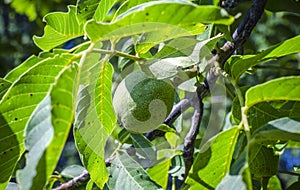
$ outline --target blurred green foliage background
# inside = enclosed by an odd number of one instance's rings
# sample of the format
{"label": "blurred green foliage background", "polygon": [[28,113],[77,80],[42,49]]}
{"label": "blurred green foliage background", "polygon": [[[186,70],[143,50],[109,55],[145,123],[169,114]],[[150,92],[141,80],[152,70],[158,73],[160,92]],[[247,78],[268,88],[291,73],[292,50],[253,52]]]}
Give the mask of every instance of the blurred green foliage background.
{"label": "blurred green foliage background", "polygon": [[43,16],[50,12],[57,11],[67,11],[67,4],[76,4],[76,1],[66,0],[53,0],[49,1],[41,0],[4,0],[0,2],[0,61],[1,59],[0,68],[0,77],[2,77],[10,70],[18,65],[31,55],[36,54],[40,51],[34,44],[32,40],[32,35],[42,35],[44,25],[42,21]]}

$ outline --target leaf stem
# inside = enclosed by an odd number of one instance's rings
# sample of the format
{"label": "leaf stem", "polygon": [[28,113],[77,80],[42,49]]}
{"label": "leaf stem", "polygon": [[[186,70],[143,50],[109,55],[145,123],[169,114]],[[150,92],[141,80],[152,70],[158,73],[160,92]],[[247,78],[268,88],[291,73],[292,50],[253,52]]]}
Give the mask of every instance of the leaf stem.
{"label": "leaf stem", "polygon": [[244,131],[245,131],[248,142],[249,142],[251,137],[249,125],[247,117],[247,108],[245,106],[245,101],[244,96],[240,88],[235,80],[230,77],[227,77],[230,82],[233,86],[237,95],[237,97],[239,101],[241,108],[242,121],[241,122],[239,126],[241,128],[243,125]]}
{"label": "leaf stem", "polygon": [[83,46],[91,43],[91,41],[87,41],[87,42],[82,43],[74,47],[67,51],[72,52],[79,48]]}
{"label": "leaf stem", "polygon": [[136,61],[143,61],[146,59],[132,55],[125,53],[115,50],[109,50],[94,48],[93,51],[94,52],[106,54],[116,54],[114,55],[123,57]]}
{"label": "leaf stem", "polygon": [[88,53],[92,52],[93,49],[95,45],[94,43],[91,43],[89,47],[84,51],[78,54],[78,56],[82,56],[81,57],[79,64],[79,66],[80,68],[83,64],[85,60]]}
{"label": "leaf stem", "polygon": [[241,121],[244,127],[245,133],[246,133],[247,141],[250,142],[251,137],[249,125],[247,117],[247,111],[246,107],[242,107],[241,111],[242,113],[242,121]]}
{"label": "leaf stem", "polygon": [[77,76],[75,78],[74,88],[73,90],[74,100],[73,104],[75,109],[76,105],[75,107],[77,95],[80,82],[80,78],[79,75],[80,77],[81,68],[84,63],[86,59],[87,54],[90,53],[93,48],[94,48],[95,44],[93,43],[91,43],[89,47],[87,48],[89,49],[83,50],[85,51],[79,53],[75,56],[80,57],[81,57],[78,65],[79,69],[78,70]]}
{"label": "leaf stem", "polygon": [[239,102],[241,107],[244,107],[245,105],[245,101],[244,96],[240,88],[236,82],[235,80],[230,77],[228,77],[229,80],[233,86],[236,92]]}

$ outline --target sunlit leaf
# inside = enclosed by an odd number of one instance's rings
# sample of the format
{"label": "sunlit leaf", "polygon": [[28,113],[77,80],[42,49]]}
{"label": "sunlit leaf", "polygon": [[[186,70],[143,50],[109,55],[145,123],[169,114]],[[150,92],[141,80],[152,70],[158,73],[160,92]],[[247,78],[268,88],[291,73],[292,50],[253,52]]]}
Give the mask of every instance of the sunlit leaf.
{"label": "sunlit leaf", "polygon": [[199,41],[199,40],[191,38],[186,37],[178,38],[174,39],[167,43],[163,47],[158,53],[154,55],[154,58],[160,59],[167,58],[179,57],[183,56],[187,56],[192,60],[195,62],[198,62],[202,59],[207,57],[211,55],[211,51],[217,42],[224,35],[217,35],[213,37],[206,40]]}
{"label": "sunlit leaf", "polygon": [[272,176],[269,181],[267,188],[271,190],[271,189],[274,190],[280,190],[282,189],[281,184],[281,182],[279,178],[275,175],[276,176]]}
{"label": "sunlit leaf", "polygon": [[10,71],[5,77],[5,79],[13,82],[14,81],[19,78],[20,74],[21,75],[36,64],[44,59],[50,57],[48,56],[42,58],[32,55],[24,62],[17,67]]}
{"label": "sunlit leaf", "polygon": [[62,70],[73,62],[74,56],[69,54],[65,54],[57,56],[51,58],[47,58],[42,60],[22,73],[17,80],[16,79],[3,97],[0,103],[0,127],[1,131],[0,136],[0,140],[1,144],[0,149],[0,183],[5,183],[9,179],[18,159],[24,150],[24,130],[29,119],[32,113],[38,105],[50,91],[52,86],[56,83],[57,77],[61,75]]}
{"label": "sunlit leaf", "polygon": [[108,13],[112,7],[116,2],[116,0],[77,0],[77,5],[76,3],[77,11],[77,16],[80,23],[83,23],[88,20],[94,18],[96,22],[104,21],[105,18]]}
{"label": "sunlit leaf", "polygon": [[91,178],[98,186],[102,188],[108,179],[108,175],[104,159],[104,152],[105,144],[109,136],[112,132],[116,123],[116,117],[112,105],[112,99],[111,92],[113,68],[109,62],[98,61],[100,54],[89,54],[86,59],[84,64],[79,69],[79,73],[78,77],[79,83],[79,89],[77,99],[76,108],[74,133],[77,146],[83,163],[85,167],[89,172]]}
{"label": "sunlit leaf", "polygon": [[[214,37],[207,40],[199,41],[195,39],[191,38],[178,38],[171,41],[164,46],[158,53],[153,56],[153,58],[146,62],[141,65],[142,70],[146,73],[152,75],[158,79],[163,79],[173,77],[176,75],[178,75],[182,81],[188,80],[190,77],[182,70],[193,66],[198,65],[200,71],[200,67],[203,68],[201,72],[205,69],[207,63],[205,60],[210,58],[212,56],[211,49],[215,44],[223,35],[218,35]],[[180,89],[194,89],[189,91],[194,91],[195,87],[194,84],[190,85],[194,81],[197,79],[193,78],[187,86],[188,88],[185,87]]]}
{"label": "sunlit leaf", "polygon": [[118,190],[119,189],[126,189],[147,190],[156,190],[160,187],[153,182],[152,182],[149,176],[145,170],[134,160],[126,153],[121,151],[117,151],[116,157],[113,162],[110,171],[110,178],[108,182],[108,185],[110,189]]}
{"label": "sunlit leaf", "polygon": [[196,64],[191,58],[187,57],[178,57],[174,58],[168,58],[155,61],[156,60],[151,60],[141,65],[142,71],[151,76],[153,75],[155,78],[160,79],[164,79],[168,78],[173,77],[182,71],[183,73],[182,68],[186,68],[192,66]]}
{"label": "sunlit leaf", "polygon": [[55,47],[62,44],[67,41],[77,37],[83,35],[83,24],[79,23],[76,17],[76,7],[72,5],[68,6],[69,11],[66,13],[60,12],[56,12],[50,13],[45,16],[43,20],[47,24],[44,29],[44,35],[41,37],[34,36],[33,40],[38,47],[45,51],[48,51]]}
{"label": "sunlit leaf", "polygon": [[275,120],[279,118],[286,117],[296,118],[300,118],[300,111],[299,113],[300,107],[300,102],[295,101],[297,102],[289,102],[289,105],[286,106],[281,108],[274,108],[270,102],[264,102],[256,104],[253,106],[247,111],[247,115],[249,116],[248,121],[251,128],[250,128],[252,132],[265,125],[270,121]]}
{"label": "sunlit leaf", "polygon": [[282,100],[293,101],[300,101],[300,85],[299,87],[300,81],[300,77],[298,76],[292,76],[288,77],[284,77],[272,80],[262,84],[258,85],[255,86],[249,89],[246,93],[246,105],[247,109],[258,103],[262,102],[271,101],[278,101]]}
{"label": "sunlit leaf", "polygon": [[147,173],[149,174],[150,178],[158,184],[164,189],[167,189],[168,179],[169,174],[168,173],[169,169],[171,165],[171,159],[167,159],[147,169]]}
{"label": "sunlit leaf", "polygon": [[93,18],[94,15],[97,8],[98,8],[99,4],[102,0],[77,0],[76,7],[76,13],[79,23],[83,23],[92,18]]}
{"label": "sunlit leaf", "polygon": [[12,83],[10,81],[0,78],[0,100],[1,100],[3,96],[7,91],[8,90]]}
{"label": "sunlit leaf", "polygon": [[119,15],[138,5],[149,2],[154,1],[152,0],[132,0],[128,1],[125,1],[120,7],[117,11],[118,16]]}
{"label": "sunlit leaf", "polygon": [[241,75],[250,68],[260,63],[264,62],[284,56],[291,54],[298,53],[300,52],[300,48],[298,44],[300,43],[300,35],[299,35],[295,37],[287,40],[269,48],[256,55],[234,56],[230,59],[228,61],[225,65],[225,69],[234,79],[238,80]]}
{"label": "sunlit leaf", "polygon": [[201,149],[194,161],[194,163],[187,178],[186,183],[192,188],[214,188],[218,185],[229,170],[232,156],[235,146],[239,132],[239,130],[236,126],[226,131],[220,133],[208,141]]}
{"label": "sunlit leaf", "polygon": [[[114,22],[109,24],[105,23],[98,23],[94,21],[89,21],[85,27],[85,30],[89,38],[93,41],[118,39],[124,37],[142,33],[158,31],[165,32],[165,37],[174,35],[176,31],[177,37],[182,36],[188,36],[192,34],[183,28],[196,23],[208,23],[231,24],[233,21],[233,17],[229,16],[226,12],[218,7],[212,6],[198,6],[182,1],[178,2],[166,1],[154,1],[137,6],[119,16]],[[170,31],[170,29],[175,29],[171,33],[166,31]]]}
{"label": "sunlit leaf", "polygon": [[96,10],[93,19],[94,17],[95,21],[100,22],[100,21],[104,21],[105,18],[108,13],[112,7],[117,1],[118,0],[101,0],[99,4],[99,5]]}
{"label": "sunlit leaf", "polygon": [[[190,35],[195,35],[203,33],[206,29],[207,27],[203,24],[199,23],[197,23],[192,25],[188,24],[187,26],[183,25],[179,26],[181,27],[177,29],[172,27],[164,29],[163,32],[159,30],[159,31],[150,32],[142,35],[138,41],[137,40],[136,48],[136,52],[143,54],[147,53],[152,47],[162,42],[172,39],[176,38],[181,37],[183,32],[185,31],[180,31],[183,29],[187,32],[185,33],[190,33]],[[175,31],[178,30],[179,32]],[[172,35],[167,35],[170,34]]]}

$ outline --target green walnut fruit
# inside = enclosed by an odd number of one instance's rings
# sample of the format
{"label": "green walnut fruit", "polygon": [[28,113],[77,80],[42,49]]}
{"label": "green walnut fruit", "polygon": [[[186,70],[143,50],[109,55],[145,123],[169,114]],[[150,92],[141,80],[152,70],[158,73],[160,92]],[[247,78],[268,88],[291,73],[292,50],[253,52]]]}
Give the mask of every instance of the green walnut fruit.
{"label": "green walnut fruit", "polygon": [[170,112],[173,106],[174,99],[174,95],[175,91],[171,84],[164,81],[151,78],[147,77],[142,71],[138,70],[130,74],[121,81],[115,92],[113,99],[113,105],[118,118],[118,119],[126,129],[132,132],[137,133],[145,133],[155,129],[163,122]]}

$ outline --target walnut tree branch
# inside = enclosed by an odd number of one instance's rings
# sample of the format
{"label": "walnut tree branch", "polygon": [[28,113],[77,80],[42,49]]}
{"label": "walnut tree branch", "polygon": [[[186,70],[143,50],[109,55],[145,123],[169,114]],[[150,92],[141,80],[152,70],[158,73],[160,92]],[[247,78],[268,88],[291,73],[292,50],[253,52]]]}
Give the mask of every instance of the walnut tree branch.
{"label": "walnut tree branch", "polygon": [[79,188],[81,186],[86,184],[90,178],[90,176],[88,172],[88,171],[85,170],[82,174],[65,183],[64,183],[57,187],[52,190],[67,190],[74,189],[74,190]]}
{"label": "walnut tree branch", "polygon": [[[263,13],[266,2],[266,0],[254,0],[253,4],[248,11],[246,15],[236,30],[233,34],[233,42],[229,42],[225,43],[223,47],[221,48],[221,52],[217,53],[213,58],[207,62],[211,64],[217,61],[220,63],[221,68],[223,68],[225,63],[238,47],[241,47],[249,37],[253,29],[259,20]],[[203,107],[202,100],[209,92],[209,91],[215,83],[219,75],[217,67],[212,67],[208,72],[204,83],[197,87],[197,93],[199,100],[199,105],[194,105],[195,111],[194,109],[194,114],[191,128],[189,132],[186,136],[184,142],[184,151],[183,155],[185,163],[185,177],[187,177],[189,171],[193,163],[193,156],[195,143],[195,139],[197,135],[199,130],[199,126],[201,122],[203,111]]]}
{"label": "walnut tree branch", "polygon": [[199,132],[200,124],[202,120],[203,112],[203,103],[202,101],[201,94],[203,86],[199,86],[196,90],[200,92],[196,94],[200,95],[201,96],[199,96],[193,100],[194,113],[192,119],[192,123],[191,127],[184,140],[184,145],[183,154],[185,165],[185,178],[187,177],[190,169],[193,163],[194,157],[194,148],[196,137]]}

